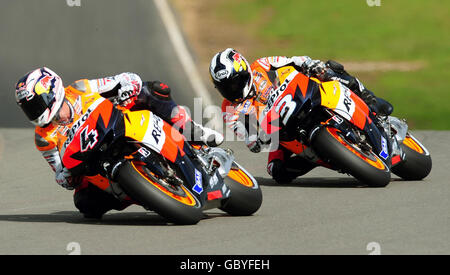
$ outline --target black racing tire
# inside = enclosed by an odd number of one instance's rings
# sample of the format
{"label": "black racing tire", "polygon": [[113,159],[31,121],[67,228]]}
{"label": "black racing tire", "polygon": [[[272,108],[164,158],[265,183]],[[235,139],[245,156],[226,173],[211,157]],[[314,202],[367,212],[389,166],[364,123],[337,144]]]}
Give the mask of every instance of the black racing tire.
{"label": "black racing tire", "polygon": [[183,225],[188,225],[197,224],[203,218],[203,214],[201,204],[191,192],[187,188],[182,185],[176,187],[176,190],[170,190],[170,188],[165,188],[163,184],[158,184],[158,180],[150,175],[146,170],[139,166],[139,163],[134,161],[126,161],[119,169],[116,179],[126,194],[145,208],[152,210],[173,223]]}
{"label": "black racing tire", "polygon": [[372,152],[369,154],[363,152],[357,147],[343,137],[338,130],[332,127],[322,127],[313,138],[311,142],[312,147],[322,160],[330,163],[333,167],[351,175],[363,183],[371,187],[384,187],[390,183],[391,176],[389,167],[376,155]]}
{"label": "black racing tire", "polygon": [[255,213],[261,206],[263,198],[261,189],[256,180],[244,169],[241,166],[237,165],[233,168],[225,179],[224,177],[224,182],[230,190],[230,197],[223,201],[220,209],[233,216],[249,216]]}
{"label": "black racing tire", "polygon": [[405,159],[401,162],[392,168],[392,172],[403,179],[406,180],[416,181],[421,180],[428,176],[431,171],[432,167],[432,162],[431,157],[427,149],[411,135],[409,133],[405,140],[406,142],[402,143],[401,146],[402,150],[405,154]]}

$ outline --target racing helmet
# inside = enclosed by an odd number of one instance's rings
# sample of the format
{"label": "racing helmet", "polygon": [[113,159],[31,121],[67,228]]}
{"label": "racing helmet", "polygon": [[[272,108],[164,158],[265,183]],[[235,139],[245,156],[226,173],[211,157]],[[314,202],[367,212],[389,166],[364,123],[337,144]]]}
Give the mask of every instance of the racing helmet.
{"label": "racing helmet", "polygon": [[29,72],[17,82],[15,95],[17,104],[20,106],[30,122],[37,126],[43,127],[49,124],[58,113],[64,100],[65,92],[62,80],[55,72],[45,67]]}
{"label": "racing helmet", "polygon": [[225,98],[231,102],[241,102],[249,96],[253,90],[253,75],[249,64],[245,58],[237,51],[231,48],[225,50],[217,53],[212,59],[210,65],[210,76],[215,86],[224,98]]}

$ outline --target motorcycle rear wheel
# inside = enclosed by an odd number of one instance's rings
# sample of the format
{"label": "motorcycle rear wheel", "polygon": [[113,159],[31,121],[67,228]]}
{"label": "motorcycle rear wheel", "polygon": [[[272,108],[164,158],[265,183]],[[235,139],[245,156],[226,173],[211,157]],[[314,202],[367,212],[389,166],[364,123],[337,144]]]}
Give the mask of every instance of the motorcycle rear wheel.
{"label": "motorcycle rear wheel", "polygon": [[233,216],[248,216],[254,214],[260,207],[262,203],[262,193],[260,188],[255,179],[249,175],[247,171],[238,165],[237,165],[231,169],[228,175],[224,180],[227,187],[231,190],[230,197],[223,202],[220,208],[222,210]]}
{"label": "motorcycle rear wheel", "polygon": [[431,171],[432,167],[432,162],[431,157],[426,148],[419,142],[410,134],[408,133],[404,141],[401,145],[402,150],[405,154],[405,159],[397,165],[392,168],[392,172],[398,176],[406,180],[421,180],[427,176],[428,176]]}
{"label": "motorcycle rear wheel", "polygon": [[356,145],[346,139],[336,128],[330,127],[322,127],[313,138],[312,143],[312,147],[322,160],[330,163],[333,167],[337,168],[346,173],[350,174],[363,183],[371,187],[384,187],[389,184],[391,178],[390,175],[390,170],[380,158],[372,152],[364,152]]}
{"label": "motorcycle rear wheel", "polygon": [[127,195],[144,207],[152,210],[165,218],[170,222],[182,225],[189,225],[198,223],[203,218],[203,214],[200,203],[192,193],[184,185],[176,186],[170,185],[165,183],[152,174],[143,164],[138,161],[127,161],[121,166],[117,176],[117,180]]}

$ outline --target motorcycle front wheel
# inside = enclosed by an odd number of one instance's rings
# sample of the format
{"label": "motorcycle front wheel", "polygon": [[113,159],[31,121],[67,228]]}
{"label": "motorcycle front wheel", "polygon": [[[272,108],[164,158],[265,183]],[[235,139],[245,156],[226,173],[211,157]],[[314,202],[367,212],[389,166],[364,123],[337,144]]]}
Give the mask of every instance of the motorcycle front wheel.
{"label": "motorcycle front wheel", "polygon": [[117,181],[126,194],[141,205],[146,208],[154,211],[165,218],[170,222],[177,224],[184,225],[196,224],[202,219],[203,215],[200,202],[196,198],[184,185],[172,185],[157,177],[149,170],[146,168],[144,163],[133,160],[126,162],[121,166],[117,176]]}
{"label": "motorcycle front wheel", "polygon": [[393,173],[402,178],[406,180],[421,180],[427,176],[431,173],[432,163],[431,157],[427,149],[414,137],[410,134],[409,132],[401,145],[402,150],[405,154],[405,159],[397,165],[392,168]]}
{"label": "motorcycle front wheel", "polygon": [[334,167],[342,171],[351,175],[363,183],[373,187],[384,187],[389,184],[391,178],[390,175],[390,169],[378,156],[371,151],[367,152],[362,150],[359,146],[346,139],[344,135],[337,129],[332,127],[322,127],[314,137],[311,143],[313,149],[319,156],[323,160],[329,163]]}
{"label": "motorcycle front wheel", "polygon": [[224,200],[220,209],[234,216],[248,216],[254,214],[260,207],[262,203],[262,192],[257,182],[246,170],[236,163],[230,171],[224,181],[227,186],[231,191],[230,198]]}

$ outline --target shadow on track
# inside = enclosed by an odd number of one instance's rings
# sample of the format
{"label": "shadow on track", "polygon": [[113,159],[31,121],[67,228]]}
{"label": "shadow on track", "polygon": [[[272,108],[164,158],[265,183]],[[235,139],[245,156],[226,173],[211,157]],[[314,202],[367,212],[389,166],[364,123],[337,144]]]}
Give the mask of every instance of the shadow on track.
{"label": "shadow on track", "polygon": [[[84,218],[82,214],[76,211],[62,211],[46,214],[26,214],[4,215],[0,215],[0,221],[36,223],[65,223],[95,225],[108,225],[131,226],[169,226],[173,224],[164,219],[164,218],[153,212],[134,212],[112,213],[107,213],[100,219],[90,219]],[[217,213],[207,213],[202,219],[205,220],[218,217],[227,216],[227,214]]]}
{"label": "shadow on track", "polygon": [[166,225],[167,221],[163,218],[155,213],[137,212],[115,213],[106,213],[102,219],[86,219],[78,211],[62,211],[46,214],[28,214],[6,215],[0,215],[0,221],[28,222],[55,223],[91,224],[110,225]]}
{"label": "shadow on track", "polygon": [[349,178],[341,177],[343,178],[335,177],[331,178],[329,177],[325,178],[317,177],[300,177],[294,180],[290,183],[282,184],[277,183],[274,179],[268,178],[256,177],[256,179],[261,186],[278,187],[292,187],[315,188],[356,188],[369,187],[364,184],[353,178]]}
{"label": "shadow on track", "polygon": [[[376,187],[371,187],[361,182],[354,178],[348,177],[300,177],[294,180],[290,183],[280,184],[271,178],[256,177],[257,182],[262,186],[275,187],[292,187],[315,188],[378,188]],[[399,178],[391,178],[391,184],[394,182],[409,182]]]}

